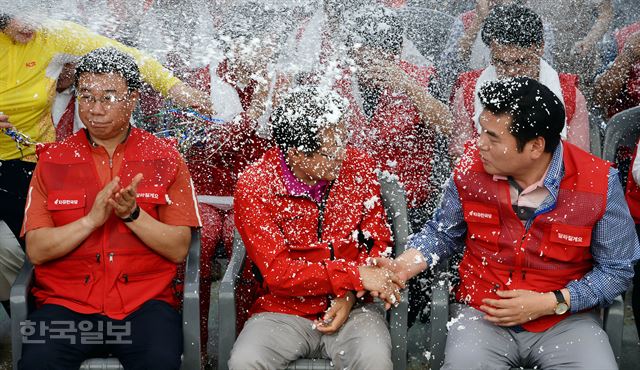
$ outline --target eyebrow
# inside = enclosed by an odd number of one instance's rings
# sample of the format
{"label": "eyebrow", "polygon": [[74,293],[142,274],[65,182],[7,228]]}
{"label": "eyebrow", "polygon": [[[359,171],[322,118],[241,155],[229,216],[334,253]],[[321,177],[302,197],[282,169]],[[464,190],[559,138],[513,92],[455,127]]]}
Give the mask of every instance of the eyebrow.
{"label": "eyebrow", "polygon": [[487,133],[490,136],[497,139],[499,138],[499,135],[496,133],[492,131],[485,129],[481,124],[481,127],[482,131]]}
{"label": "eyebrow", "polygon": [[[99,90],[99,92],[108,93],[118,93],[118,91],[114,89],[109,89],[107,90]],[[81,87],[78,89],[82,92],[91,92],[92,90],[86,87]]]}

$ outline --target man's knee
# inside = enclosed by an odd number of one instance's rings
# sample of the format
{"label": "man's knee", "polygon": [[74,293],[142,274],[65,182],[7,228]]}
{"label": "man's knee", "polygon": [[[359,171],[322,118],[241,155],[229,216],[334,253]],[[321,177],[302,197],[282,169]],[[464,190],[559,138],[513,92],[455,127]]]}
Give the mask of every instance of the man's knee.
{"label": "man's knee", "polygon": [[43,364],[47,364],[47,369],[61,369],[78,368],[85,358],[77,358],[77,359],[66,357],[63,355],[67,351],[62,351],[56,346],[46,344],[24,344],[20,361],[19,362],[18,369],[23,370],[39,370],[43,368]]}
{"label": "man's knee", "polygon": [[246,346],[234,346],[232,350],[228,364],[229,370],[246,370],[269,369],[266,362],[263,359],[262,352],[256,348],[250,348]]}
{"label": "man's knee", "polygon": [[344,362],[350,363],[349,369],[393,369],[393,364],[391,358],[390,348],[386,346],[379,346],[375,347],[364,348],[351,354],[345,353],[339,355],[348,359]]}

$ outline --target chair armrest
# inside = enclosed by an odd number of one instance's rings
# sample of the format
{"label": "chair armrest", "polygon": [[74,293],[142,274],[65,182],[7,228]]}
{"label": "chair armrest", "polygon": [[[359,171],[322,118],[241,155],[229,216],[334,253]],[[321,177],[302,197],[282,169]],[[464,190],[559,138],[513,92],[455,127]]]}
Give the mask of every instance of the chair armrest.
{"label": "chair armrest", "polygon": [[182,315],[183,333],[183,354],[182,369],[201,369],[201,354],[200,319],[200,295],[199,291],[200,287],[200,257],[201,247],[200,230],[196,228],[192,228],[191,235],[191,241],[185,267],[183,309]]}
{"label": "chair armrest", "polygon": [[408,321],[408,311],[409,307],[408,302],[408,290],[406,289],[402,291],[401,302],[390,310],[389,327],[392,347],[391,352],[394,370],[405,370],[407,367],[407,343]]}
{"label": "chair armrest", "polygon": [[604,308],[603,321],[603,327],[607,334],[616,360],[619,364],[622,354],[622,348],[624,321],[624,306],[623,295],[616,297],[616,298],[611,306]]}
{"label": "chair armrest", "polygon": [[233,250],[227,269],[220,284],[219,293],[219,310],[218,357],[218,369],[224,370],[228,369],[228,362],[232,348],[236,338],[236,314],[235,287],[244,265],[246,251],[240,236],[237,231],[234,231]]}
{"label": "chair armrest", "polygon": [[34,268],[27,258],[24,264],[16,278],[11,288],[10,296],[11,318],[11,328],[12,356],[13,368],[17,370],[18,361],[20,360],[22,351],[22,335],[20,329],[20,324],[26,321],[29,307],[29,294],[32,286],[34,274]]}
{"label": "chair armrest", "polygon": [[444,277],[439,277],[436,271],[436,276],[432,290],[431,311],[431,324],[429,337],[431,352],[430,364],[432,370],[439,370],[443,364],[447,334],[447,324],[449,317],[449,292],[450,284],[448,278]]}

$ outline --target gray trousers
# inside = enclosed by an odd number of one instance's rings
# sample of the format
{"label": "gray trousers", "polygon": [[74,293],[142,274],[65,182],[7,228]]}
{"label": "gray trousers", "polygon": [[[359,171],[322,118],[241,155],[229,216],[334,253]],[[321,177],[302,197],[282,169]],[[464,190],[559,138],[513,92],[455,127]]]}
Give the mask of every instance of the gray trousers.
{"label": "gray trousers", "polygon": [[260,313],[252,316],[246,323],[233,347],[228,365],[231,370],[268,369],[284,369],[292,362],[300,358],[330,358],[336,369],[358,370],[363,369],[392,369],[390,336],[382,307],[375,304],[367,304],[363,306],[355,306],[343,326],[335,334],[325,335],[314,329],[312,321],[295,315],[275,313]]}
{"label": "gray trousers", "polygon": [[483,319],[484,313],[471,307],[460,304],[453,304],[451,310],[452,324],[448,332],[443,369],[508,369],[512,367],[527,367],[547,369],[596,369],[601,370],[618,369],[607,335],[602,328],[596,313],[592,312],[573,314],[546,331],[538,333],[524,331],[518,332],[511,329],[498,326]]}

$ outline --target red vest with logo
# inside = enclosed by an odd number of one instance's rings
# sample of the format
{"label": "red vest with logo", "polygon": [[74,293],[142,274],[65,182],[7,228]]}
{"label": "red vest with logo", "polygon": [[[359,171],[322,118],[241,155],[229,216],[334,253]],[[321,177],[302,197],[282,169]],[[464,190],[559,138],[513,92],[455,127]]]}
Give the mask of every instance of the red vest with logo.
{"label": "red vest with logo", "polygon": [[625,196],[630,212],[636,224],[640,224],[640,188],[633,178],[633,167],[637,154],[638,146],[636,145],[635,153],[634,153],[632,162],[629,169],[626,187]]}
{"label": "red vest with logo", "polygon": [[[458,88],[463,88],[464,105],[469,117],[474,117],[475,110],[474,103],[475,98],[474,94],[477,81],[484,69],[482,69],[462,73],[459,77],[452,91],[454,95]],[[576,92],[578,81],[578,76],[571,74],[560,73],[559,78],[565,109],[567,124],[570,124],[576,110]],[[451,100],[453,100],[453,96],[452,94]]]}
{"label": "red vest with logo", "polygon": [[[477,150],[469,146],[461,163],[456,170],[455,182],[462,204],[467,230],[465,253],[459,267],[461,283],[457,289],[456,298],[478,309],[485,298],[499,299],[495,290],[510,290],[521,289],[546,292],[564,288],[570,281],[581,278],[592,269],[593,263],[590,247],[593,226],[605,213],[610,164],[568,143],[563,141],[564,176],[561,181],[556,204],[535,218],[528,231],[513,210],[508,181],[494,181],[493,176],[485,172]],[[565,318],[566,314],[544,316],[522,325],[529,332],[542,332]]]}
{"label": "red vest with logo", "polygon": [[[103,226],[97,229],[75,249],[65,256],[35,267],[36,283],[32,291],[38,305],[55,304],[64,306],[76,312],[87,314],[100,313],[114,319],[123,319],[150,299],[161,300],[177,306],[178,302],[175,296],[174,281],[177,265],[149,249],[117,216],[112,215]],[[48,144],[40,150],[38,164],[47,194],[47,206],[56,227],[71,223],[89,213],[97,194],[102,188],[85,130],[81,130],[61,143]],[[123,162],[119,173],[113,173],[112,177],[118,175],[125,187],[137,173],[142,173],[144,178],[138,187],[137,201],[140,207],[154,218],[158,219],[158,207],[167,203],[166,192],[177,174],[179,153],[165,143],[146,132],[133,128],[125,144]]]}

